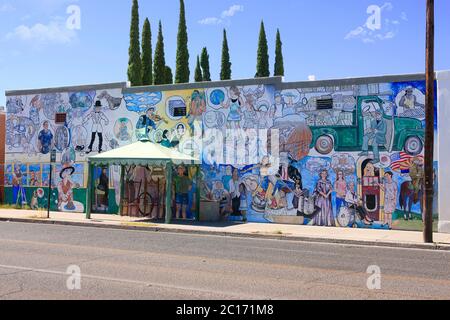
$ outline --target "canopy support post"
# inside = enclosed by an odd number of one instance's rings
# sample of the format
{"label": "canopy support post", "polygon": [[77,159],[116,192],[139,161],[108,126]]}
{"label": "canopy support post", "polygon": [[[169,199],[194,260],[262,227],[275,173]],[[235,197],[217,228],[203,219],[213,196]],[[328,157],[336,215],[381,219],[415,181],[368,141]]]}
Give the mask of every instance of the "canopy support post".
{"label": "canopy support post", "polygon": [[86,219],[90,220],[91,218],[91,211],[92,191],[92,187],[91,189],[93,174],[93,164],[90,162],[88,162],[88,179],[87,183],[86,202],[86,207],[87,205],[86,212]]}
{"label": "canopy support post", "polygon": [[166,165],[166,217],[166,224],[170,224],[172,219],[173,212],[172,211],[172,183],[173,169],[173,165],[171,161],[168,161]]}
{"label": "canopy support post", "polygon": [[200,220],[201,198],[201,191],[200,193],[201,187],[201,174],[200,172],[201,168],[198,164],[196,172],[196,221],[199,222]]}
{"label": "canopy support post", "polygon": [[124,187],[125,181],[125,166],[123,165],[120,166],[121,170],[120,187],[120,201],[119,212],[120,216],[123,216],[124,210],[124,203],[125,185]]}

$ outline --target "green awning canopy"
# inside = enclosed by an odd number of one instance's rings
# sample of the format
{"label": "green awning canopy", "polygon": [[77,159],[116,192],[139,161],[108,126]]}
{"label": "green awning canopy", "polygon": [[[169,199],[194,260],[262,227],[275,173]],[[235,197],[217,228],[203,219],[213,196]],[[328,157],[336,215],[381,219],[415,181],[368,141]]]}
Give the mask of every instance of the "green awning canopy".
{"label": "green awning canopy", "polygon": [[196,165],[200,165],[200,160],[172,149],[167,148],[149,141],[140,141],[135,143],[103,153],[89,157],[88,162],[93,165],[104,166],[108,165],[127,166],[134,165],[138,166],[155,165],[159,166],[164,165],[170,162],[175,164]]}

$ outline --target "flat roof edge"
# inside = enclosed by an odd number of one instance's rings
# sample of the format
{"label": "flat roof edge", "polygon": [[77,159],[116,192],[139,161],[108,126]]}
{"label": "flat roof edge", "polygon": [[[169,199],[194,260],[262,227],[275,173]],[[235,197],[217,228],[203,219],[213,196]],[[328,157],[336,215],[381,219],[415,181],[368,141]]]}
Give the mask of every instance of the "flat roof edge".
{"label": "flat roof edge", "polygon": [[387,82],[397,82],[420,81],[426,79],[425,73],[414,73],[410,74],[388,75],[375,76],[356,77],[322,80],[310,81],[290,82],[286,82],[281,84],[280,86],[282,90],[288,89],[303,88],[325,87],[328,86],[337,86],[354,85],[371,84]]}
{"label": "flat roof edge", "polygon": [[134,93],[149,92],[172,91],[176,91],[196,89],[204,89],[222,87],[238,86],[261,85],[274,85],[277,87],[282,84],[283,78],[281,77],[269,77],[265,78],[256,78],[248,79],[228,80],[219,81],[203,82],[199,82],[179,84],[160,85],[154,86],[144,86],[128,87],[123,90],[123,93]]}
{"label": "flat roof edge", "polygon": [[53,88],[29,89],[21,90],[8,90],[5,92],[5,96],[14,96],[24,95],[43,94],[49,93],[70,92],[77,92],[91,90],[95,90],[118,89],[123,89],[127,87],[127,82],[113,82],[115,83],[94,84],[70,86],[57,87]]}

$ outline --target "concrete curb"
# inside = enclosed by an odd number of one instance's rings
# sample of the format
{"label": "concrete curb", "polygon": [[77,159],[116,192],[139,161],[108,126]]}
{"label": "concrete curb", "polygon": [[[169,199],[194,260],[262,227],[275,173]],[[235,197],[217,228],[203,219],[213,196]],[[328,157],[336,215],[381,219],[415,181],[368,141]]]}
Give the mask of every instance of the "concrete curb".
{"label": "concrete curb", "polygon": [[441,243],[427,244],[401,242],[352,240],[350,239],[338,239],[301,236],[278,235],[267,233],[249,233],[227,232],[213,231],[195,230],[191,230],[179,228],[164,228],[152,226],[150,223],[148,227],[140,226],[115,225],[91,222],[78,222],[58,220],[52,220],[25,218],[0,218],[0,222],[24,223],[67,226],[86,227],[104,229],[123,230],[170,233],[181,234],[204,235],[239,238],[264,239],[286,241],[295,241],[316,243],[323,244],[337,244],[359,246],[368,246],[392,248],[415,249],[442,251],[450,251],[450,245],[440,244]]}

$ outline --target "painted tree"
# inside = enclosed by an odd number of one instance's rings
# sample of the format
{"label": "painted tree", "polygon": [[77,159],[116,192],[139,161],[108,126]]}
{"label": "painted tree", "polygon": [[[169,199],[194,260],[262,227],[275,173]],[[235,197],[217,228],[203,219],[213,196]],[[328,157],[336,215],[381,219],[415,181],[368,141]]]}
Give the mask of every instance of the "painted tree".
{"label": "painted tree", "polygon": [[209,56],[206,46],[202,50],[200,64],[201,64],[202,76],[203,81],[211,81],[210,69]]}
{"label": "painted tree", "polygon": [[175,83],[188,83],[190,75],[189,64],[188,38],[186,22],[184,0],[180,0],[180,11],[178,31],[177,42],[176,65]]}
{"label": "painted tree", "polygon": [[172,69],[168,66],[166,66],[165,69],[165,84],[173,84],[173,76]]}
{"label": "painted tree", "polygon": [[164,41],[162,25],[161,21],[159,21],[159,27],[156,48],[155,47],[154,66],[153,70],[154,72],[154,84],[159,85],[166,84],[166,67],[164,47]]}
{"label": "painted tree", "polygon": [[284,61],[282,48],[282,44],[281,37],[279,29],[277,31],[276,40],[275,61],[274,72],[274,76],[284,76],[285,74],[284,65]]}
{"label": "painted tree", "polygon": [[197,61],[196,65],[194,78],[195,82],[201,82],[203,81],[203,77],[202,72],[200,60],[199,56],[197,56]]}
{"label": "painted tree", "polygon": [[151,27],[148,18],[146,18],[143,28],[142,39],[142,84],[145,85],[153,85],[153,72],[152,49],[152,40]]}
{"label": "painted tree", "polygon": [[128,79],[132,86],[138,86],[142,84],[142,67],[140,47],[139,30],[139,7],[138,0],[133,0],[131,21],[130,34],[129,58],[128,69]]}
{"label": "painted tree", "polygon": [[220,79],[223,80],[230,80],[232,75],[230,58],[229,49],[226,30],[224,28],[223,33],[222,56],[221,63],[221,68]]}
{"label": "painted tree", "polygon": [[257,57],[257,71],[255,76],[256,78],[263,77],[269,77],[270,75],[269,64],[269,60],[268,47],[267,38],[264,25],[264,23],[262,20],[261,24],[259,38]]}

